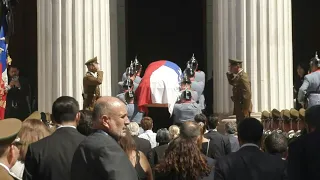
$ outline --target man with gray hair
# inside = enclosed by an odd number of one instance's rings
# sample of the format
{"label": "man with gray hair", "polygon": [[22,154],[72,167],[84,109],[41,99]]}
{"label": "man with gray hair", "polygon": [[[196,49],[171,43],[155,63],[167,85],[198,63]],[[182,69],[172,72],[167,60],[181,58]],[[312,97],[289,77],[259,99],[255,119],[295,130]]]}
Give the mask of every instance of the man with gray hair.
{"label": "man with gray hair", "polygon": [[128,158],[126,154],[122,149],[117,142],[120,138],[126,136],[126,125],[129,124],[126,107],[122,101],[114,97],[102,97],[97,100],[93,110],[93,126],[97,131],[88,137],[80,144],[75,153],[73,158],[71,170],[71,180],[86,180],[90,179],[101,180],[115,179],[138,180],[137,175],[135,170]]}
{"label": "man with gray hair", "polygon": [[239,147],[239,142],[237,136],[235,134],[237,131],[236,123],[234,122],[229,122],[225,123],[225,130],[229,139],[231,148],[231,152],[235,152],[239,150],[240,146]]}

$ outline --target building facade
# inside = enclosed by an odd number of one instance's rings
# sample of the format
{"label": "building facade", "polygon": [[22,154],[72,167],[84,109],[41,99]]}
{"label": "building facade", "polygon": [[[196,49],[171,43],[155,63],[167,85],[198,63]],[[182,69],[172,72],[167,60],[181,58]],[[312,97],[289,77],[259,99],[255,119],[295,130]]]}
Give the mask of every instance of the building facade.
{"label": "building facade", "polygon": [[[233,107],[231,99],[231,88],[226,78],[226,72],[228,68],[228,58],[235,58],[244,60],[243,68],[249,75],[251,80],[253,109],[254,112],[274,109],[288,109],[293,107],[293,69],[291,0],[227,0],[207,0],[206,7],[206,32],[207,72],[213,72],[214,82],[214,112],[228,114],[232,113]],[[62,1],[58,0],[45,1],[37,0],[38,54],[38,111],[50,112],[52,103],[56,98],[62,95],[74,96],[82,105],[82,79],[86,70],[85,61],[97,55],[101,68],[105,72],[102,88],[102,95],[114,95],[118,93],[117,83],[125,69],[126,62],[125,13],[125,0],[66,0]]]}

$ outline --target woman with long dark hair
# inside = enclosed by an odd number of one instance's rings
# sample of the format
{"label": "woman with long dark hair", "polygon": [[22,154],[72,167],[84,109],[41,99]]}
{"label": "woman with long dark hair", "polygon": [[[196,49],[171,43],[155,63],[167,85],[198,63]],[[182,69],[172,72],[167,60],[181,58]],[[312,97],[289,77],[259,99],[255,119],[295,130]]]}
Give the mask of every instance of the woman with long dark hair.
{"label": "woman with long dark hair", "polygon": [[214,160],[205,156],[201,151],[198,142],[200,135],[200,128],[198,124],[191,121],[189,121],[182,124],[180,128],[181,133],[179,137],[170,142],[168,149],[166,151],[164,160],[159,163],[155,168],[155,180],[197,180],[199,179],[204,180],[209,179],[213,179],[213,172]]}
{"label": "woman with long dark hair", "polygon": [[127,154],[130,161],[134,167],[137,173],[139,180],[153,180],[152,170],[149,163],[147,158],[143,153],[143,152],[137,150],[135,141],[134,140],[131,135],[131,133],[127,130],[126,136],[121,138],[119,141],[119,143],[121,147],[125,152]]}

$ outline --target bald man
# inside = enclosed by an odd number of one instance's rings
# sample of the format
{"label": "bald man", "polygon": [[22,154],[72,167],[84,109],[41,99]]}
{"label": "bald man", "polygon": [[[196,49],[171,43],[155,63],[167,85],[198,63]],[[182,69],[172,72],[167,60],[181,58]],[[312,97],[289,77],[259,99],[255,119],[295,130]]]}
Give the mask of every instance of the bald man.
{"label": "bald man", "polygon": [[127,115],[127,110],[125,104],[117,98],[113,97],[102,97],[97,100],[93,110],[93,126],[97,131],[85,139],[78,147],[74,155],[71,170],[71,180],[86,180],[90,179],[99,180],[113,180],[117,179],[130,180],[138,180],[137,175],[135,170],[128,158],[126,154],[118,144],[117,141],[122,137],[126,135],[126,126],[129,122]]}

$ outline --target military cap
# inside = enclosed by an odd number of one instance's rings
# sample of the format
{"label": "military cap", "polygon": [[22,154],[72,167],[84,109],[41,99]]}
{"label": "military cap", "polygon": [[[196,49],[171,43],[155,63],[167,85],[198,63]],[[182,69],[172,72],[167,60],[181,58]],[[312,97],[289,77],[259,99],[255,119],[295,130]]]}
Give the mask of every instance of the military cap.
{"label": "military cap", "polygon": [[194,69],[192,70],[196,70],[197,66],[198,66],[198,62],[195,57],[194,54],[193,54],[191,58],[187,63],[187,69],[188,67]]}
{"label": "military cap", "polygon": [[229,63],[232,64],[239,64],[243,63],[243,61],[238,59],[229,59]]}
{"label": "military cap", "polygon": [[299,116],[301,120],[305,120],[305,109],[303,108],[302,107],[299,111]]}
{"label": "military cap", "polygon": [[311,58],[310,62],[310,66],[314,66],[313,65],[317,67],[320,67],[320,60],[318,56],[317,52],[316,52],[314,57],[312,58]]}
{"label": "military cap", "polygon": [[182,79],[181,83],[190,84],[191,84],[191,82],[190,78],[187,77],[189,76],[184,75]]}
{"label": "military cap", "polygon": [[299,113],[296,109],[292,108],[290,110],[290,114],[291,118],[295,120],[299,119]]}
{"label": "military cap", "polygon": [[186,77],[190,78],[195,76],[195,73],[193,69],[191,68],[186,68],[184,71],[183,77],[184,76],[188,76]]}
{"label": "military cap", "polygon": [[280,114],[281,114],[281,118],[286,121],[290,120],[291,116],[290,115],[290,111],[287,109],[283,110],[282,110]]}
{"label": "military cap", "polygon": [[271,112],[273,118],[280,118],[281,116],[281,114],[279,110],[275,109],[274,108]]}
{"label": "military cap", "polygon": [[86,65],[88,65],[94,63],[98,63],[97,57],[95,57],[93,58],[88,60],[85,64]]}
{"label": "military cap", "polygon": [[136,71],[139,71],[142,67],[141,63],[138,61],[137,56],[136,56],[134,61],[133,64],[134,67]]}
{"label": "military cap", "polygon": [[0,120],[0,145],[8,145],[14,142],[21,128],[22,124],[22,122],[18,119],[13,118],[9,118],[9,119]]}
{"label": "military cap", "polygon": [[183,91],[181,95],[182,99],[189,100],[191,100],[192,97],[191,92],[192,91],[186,90],[184,91]]}
{"label": "military cap", "polygon": [[263,111],[261,115],[261,119],[269,119],[271,116],[270,112],[268,111]]}
{"label": "military cap", "polygon": [[129,90],[132,86],[133,88],[133,81],[129,78],[127,79],[123,82],[123,83],[122,87],[125,88],[129,88]]}

